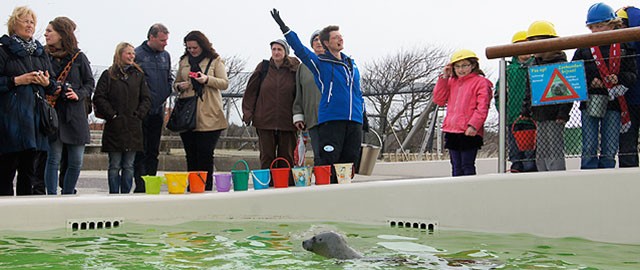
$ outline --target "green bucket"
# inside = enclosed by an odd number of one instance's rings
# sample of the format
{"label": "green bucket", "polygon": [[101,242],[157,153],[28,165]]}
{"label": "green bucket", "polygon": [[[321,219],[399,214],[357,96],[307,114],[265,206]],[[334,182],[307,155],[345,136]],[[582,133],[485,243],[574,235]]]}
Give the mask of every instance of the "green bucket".
{"label": "green bucket", "polygon": [[144,179],[145,185],[145,193],[148,194],[160,194],[161,185],[165,182],[165,178],[162,176],[153,176],[145,175],[147,176],[142,176],[143,181]]}
{"label": "green bucket", "polygon": [[[233,185],[234,191],[244,191],[248,190],[249,168],[249,167],[246,161],[242,160],[238,160],[233,166],[231,170]],[[241,162],[245,164],[245,170],[236,170],[236,166]]]}

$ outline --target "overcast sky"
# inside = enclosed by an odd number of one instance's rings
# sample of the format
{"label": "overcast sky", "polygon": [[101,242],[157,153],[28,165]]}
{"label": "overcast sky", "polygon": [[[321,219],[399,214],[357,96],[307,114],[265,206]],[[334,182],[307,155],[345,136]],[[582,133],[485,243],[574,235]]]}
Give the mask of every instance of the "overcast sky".
{"label": "overcast sky", "polygon": [[[247,69],[253,69],[261,59],[270,57],[269,41],[282,37],[281,32],[269,14],[271,8],[278,8],[284,21],[302,37],[304,44],[308,43],[309,35],[315,30],[330,24],[340,25],[345,42],[345,53],[352,56],[361,66],[381,56],[394,53],[403,48],[426,46],[436,46],[452,49],[467,48],[476,52],[481,58],[481,67],[497,72],[497,60],[486,61],[484,54],[485,47],[509,43],[512,35],[519,30],[526,30],[529,24],[536,20],[548,20],[555,24],[559,35],[564,36],[589,33],[585,25],[587,9],[596,1],[582,0],[561,1],[557,0],[519,1],[515,0],[481,1],[474,0],[440,1],[412,0],[375,0],[359,1],[337,0],[314,1],[290,0],[174,1],[161,0],[151,1],[124,0],[94,1],[50,0],[28,1],[3,0],[0,6],[3,28],[2,33],[6,33],[6,21],[15,6],[26,5],[33,9],[38,17],[36,37],[44,43],[43,33],[48,22],[57,16],[68,16],[78,24],[76,33],[82,49],[94,65],[110,65],[116,44],[123,40],[138,46],[145,39],[149,26],[157,21],[163,23],[171,30],[167,50],[171,53],[174,66],[184,49],[182,39],[190,30],[202,30],[214,44],[214,48],[223,56],[238,55],[248,60]],[[627,5],[633,5],[635,1],[607,1],[615,9]]]}

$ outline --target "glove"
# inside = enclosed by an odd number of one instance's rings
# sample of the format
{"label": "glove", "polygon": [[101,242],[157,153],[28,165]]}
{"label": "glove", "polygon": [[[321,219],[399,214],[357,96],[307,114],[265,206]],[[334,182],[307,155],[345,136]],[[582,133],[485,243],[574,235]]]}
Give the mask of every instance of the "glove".
{"label": "glove", "polygon": [[620,96],[623,96],[628,90],[628,88],[623,85],[620,85],[620,84],[608,89],[609,99],[610,100],[612,100]]}
{"label": "glove", "polygon": [[285,24],[281,18],[278,10],[274,8],[270,13],[273,18],[279,26],[283,34],[289,31],[290,29],[289,27],[285,25]]}

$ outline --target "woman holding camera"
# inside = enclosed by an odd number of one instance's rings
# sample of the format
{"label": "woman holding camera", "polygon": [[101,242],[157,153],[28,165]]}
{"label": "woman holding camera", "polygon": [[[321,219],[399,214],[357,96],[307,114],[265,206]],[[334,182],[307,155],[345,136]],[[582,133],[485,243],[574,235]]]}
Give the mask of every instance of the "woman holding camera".
{"label": "woman holding camera", "polygon": [[95,114],[106,120],[102,138],[102,151],[108,153],[109,159],[108,177],[109,187],[109,193],[130,193],[133,182],[135,152],[143,150],[143,139],[142,122],[151,105],[149,92],[142,69],[134,62],[135,56],[134,48],[130,43],[122,42],[117,45],[112,66],[103,72],[98,81],[93,100],[95,107]]}
{"label": "woman holding camera", "polygon": [[205,190],[212,190],[213,186],[212,177],[214,166],[214,150],[221,133],[228,125],[223,110],[222,97],[220,91],[228,88],[228,79],[223,60],[213,48],[211,43],[207,37],[199,31],[192,31],[184,37],[185,53],[180,57],[179,67],[176,77],[175,86],[181,97],[186,97],[198,95],[195,129],[180,133],[186,154],[188,171],[207,171]]}
{"label": "woman holding camera", "polygon": [[82,167],[85,144],[90,143],[90,136],[85,103],[85,99],[90,99],[95,84],[89,61],[84,53],[78,49],[77,40],[74,34],[77,25],[70,19],[66,17],[58,17],[49,23],[45,30],[46,45],[45,50],[50,57],[54,75],[59,85],[55,93],[48,99],[57,111],[59,122],[58,134],[50,139],[50,149],[48,154],[45,172],[45,183],[48,195],[55,195],[58,187],[58,172],[64,148],[66,148],[65,157],[68,163],[62,184],[62,194],[73,194]]}

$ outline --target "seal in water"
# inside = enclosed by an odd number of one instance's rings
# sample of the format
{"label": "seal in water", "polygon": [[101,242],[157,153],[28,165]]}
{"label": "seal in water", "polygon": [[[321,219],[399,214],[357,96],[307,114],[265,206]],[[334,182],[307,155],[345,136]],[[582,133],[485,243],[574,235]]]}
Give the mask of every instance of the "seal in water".
{"label": "seal in water", "polygon": [[318,234],[307,240],[303,241],[302,245],[305,250],[312,252],[324,257],[328,258],[344,260],[353,259],[359,259],[363,257],[362,255],[349,246],[343,236],[335,232],[331,231],[329,232],[325,232]]}

